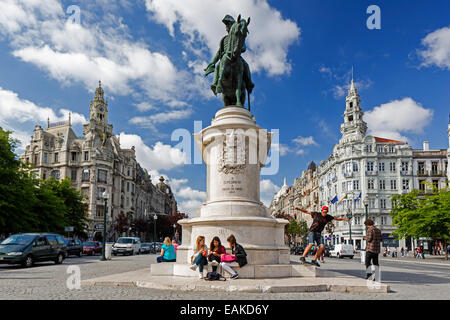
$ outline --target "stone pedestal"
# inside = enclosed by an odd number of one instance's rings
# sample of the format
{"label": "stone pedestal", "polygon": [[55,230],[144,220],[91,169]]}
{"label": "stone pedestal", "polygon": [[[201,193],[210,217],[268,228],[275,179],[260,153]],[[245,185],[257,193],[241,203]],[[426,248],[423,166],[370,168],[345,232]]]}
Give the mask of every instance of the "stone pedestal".
{"label": "stone pedestal", "polygon": [[243,107],[229,106],[219,110],[214,117],[210,126],[195,134],[194,139],[201,153],[207,169],[207,201],[202,204],[197,217],[190,219],[184,219],[179,221],[183,231],[182,245],[177,248],[177,264],[189,264],[197,236],[205,236],[207,247],[214,236],[218,236],[230,254],[226,239],[232,233],[246,251],[249,265],[289,265],[289,249],[284,243],[284,227],[288,222],[283,219],[276,219],[272,218],[268,209],[260,200],[260,169],[264,166],[271,142],[271,134],[259,127],[251,113]]}

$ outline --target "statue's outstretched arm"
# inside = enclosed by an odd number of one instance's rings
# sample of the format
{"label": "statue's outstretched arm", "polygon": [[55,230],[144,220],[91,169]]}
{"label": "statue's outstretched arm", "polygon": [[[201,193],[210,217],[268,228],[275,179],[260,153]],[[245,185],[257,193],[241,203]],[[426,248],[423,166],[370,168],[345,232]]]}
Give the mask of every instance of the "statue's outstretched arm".
{"label": "statue's outstretched arm", "polygon": [[209,64],[208,65],[204,70],[205,72],[205,76],[206,76],[211,73],[214,72],[215,68],[215,64],[217,63],[220,58],[220,50],[218,50],[216,54]]}

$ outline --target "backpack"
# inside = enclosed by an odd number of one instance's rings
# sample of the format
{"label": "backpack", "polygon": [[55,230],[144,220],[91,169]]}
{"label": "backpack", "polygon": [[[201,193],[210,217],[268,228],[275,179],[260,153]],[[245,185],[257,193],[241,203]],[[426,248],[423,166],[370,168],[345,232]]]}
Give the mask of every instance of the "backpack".
{"label": "backpack", "polygon": [[219,273],[214,271],[212,272],[208,272],[205,278],[206,281],[226,281],[225,277],[224,277]]}

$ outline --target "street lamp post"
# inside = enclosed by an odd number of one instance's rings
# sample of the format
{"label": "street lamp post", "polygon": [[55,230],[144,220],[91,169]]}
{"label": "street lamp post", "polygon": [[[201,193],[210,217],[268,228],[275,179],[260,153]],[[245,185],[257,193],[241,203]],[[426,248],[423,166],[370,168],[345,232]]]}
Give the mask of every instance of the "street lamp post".
{"label": "street lamp post", "polygon": [[349,240],[350,244],[353,244],[352,241],[351,224],[352,213],[350,208],[348,208],[346,217],[350,220],[348,221],[349,225]]}
{"label": "street lamp post", "polygon": [[156,212],[153,217],[154,219],[154,242],[156,242],[156,222],[158,218]]}
{"label": "street lamp post", "polygon": [[106,245],[105,246],[106,236],[106,224],[107,206],[107,202],[109,198],[109,195],[106,190],[105,190],[103,194],[104,204],[104,212],[103,231],[103,235],[102,250],[102,254],[101,261],[106,261],[105,251]]}
{"label": "street lamp post", "polygon": [[[369,219],[368,218],[368,210],[369,200],[367,195],[366,195],[363,201],[365,208],[365,220]],[[363,228],[364,234],[364,238],[366,235],[366,229],[365,224]],[[365,247],[364,248],[365,250]]]}

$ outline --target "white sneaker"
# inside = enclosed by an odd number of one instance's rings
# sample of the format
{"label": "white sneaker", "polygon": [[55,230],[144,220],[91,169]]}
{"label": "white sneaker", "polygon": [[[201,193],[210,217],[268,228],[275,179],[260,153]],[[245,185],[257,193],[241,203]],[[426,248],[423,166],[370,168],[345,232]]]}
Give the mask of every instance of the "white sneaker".
{"label": "white sneaker", "polygon": [[202,279],[203,277],[203,273],[199,273],[198,277],[200,278],[198,279]]}
{"label": "white sneaker", "polygon": [[197,269],[197,265],[195,264],[191,266],[190,269],[194,271]]}
{"label": "white sneaker", "polygon": [[220,264],[215,260],[214,259],[211,263],[212,266],[217,266]]}

